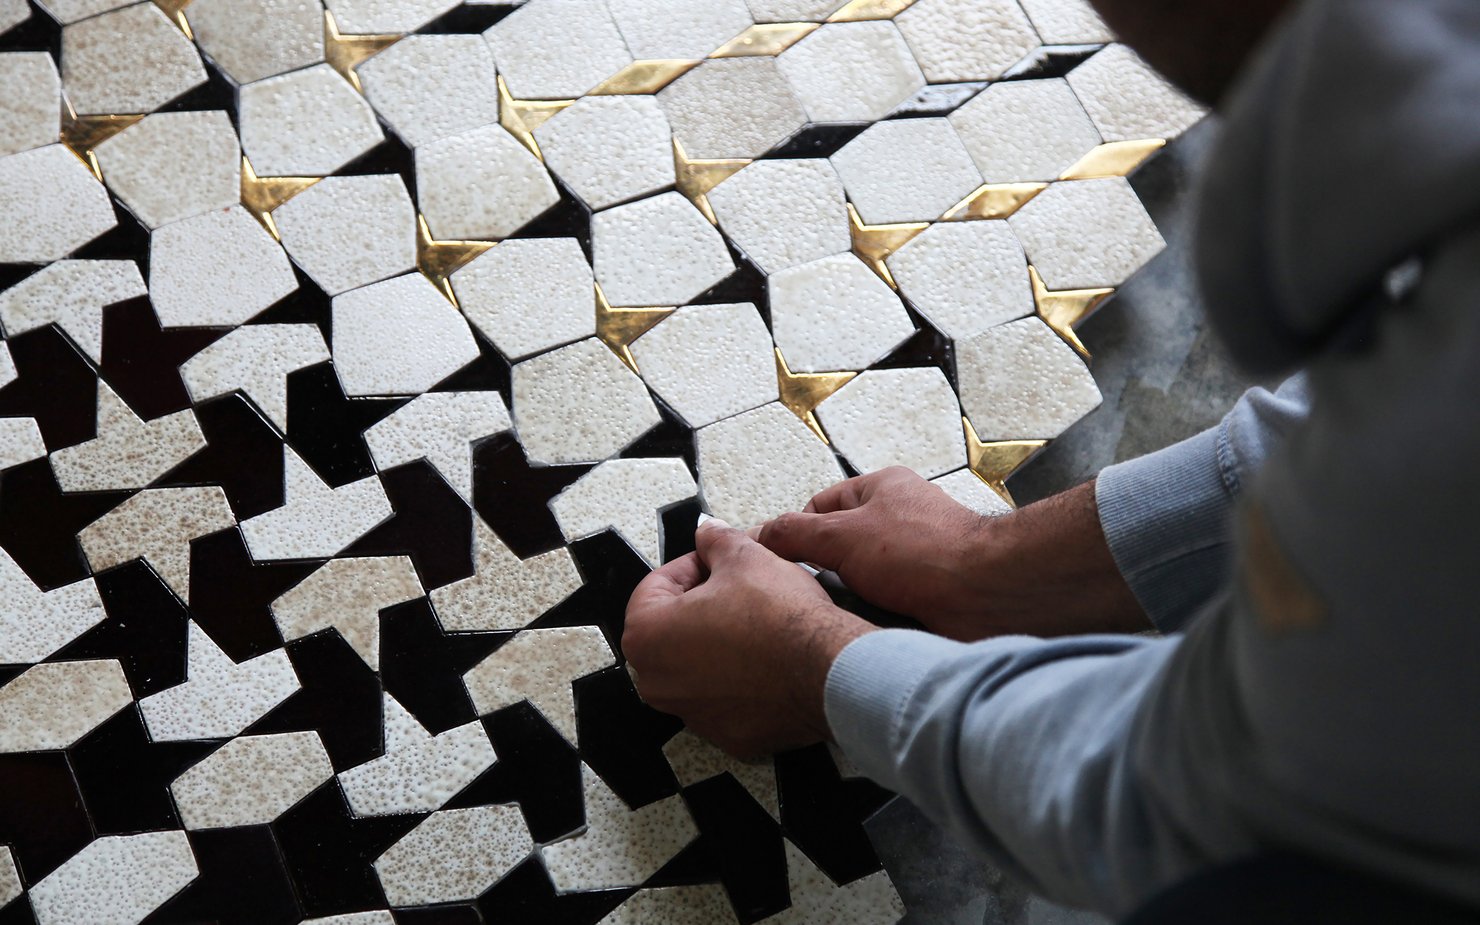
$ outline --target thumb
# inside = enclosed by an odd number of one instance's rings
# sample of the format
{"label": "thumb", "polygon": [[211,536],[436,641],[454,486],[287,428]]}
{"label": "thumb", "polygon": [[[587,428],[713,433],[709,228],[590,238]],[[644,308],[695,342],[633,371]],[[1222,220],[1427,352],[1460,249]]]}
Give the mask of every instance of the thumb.
{"label": "thumb", "polygon": [[826,570],[839,570],[853,544],[845,520],[852,512],[822,513],[789,513],[781,515],[762,526],[758,542],[780,557],[794,562],[807,562]]}
{"label": "thumb", "polygon": [[695,535],[696,552],[699,559],[708,570],[712,572],[729,560],[743,554],[747,548],[754,548],[755,542],[746,533],[732,527],[724,521],[716,518],[709,518],[699,525]]}

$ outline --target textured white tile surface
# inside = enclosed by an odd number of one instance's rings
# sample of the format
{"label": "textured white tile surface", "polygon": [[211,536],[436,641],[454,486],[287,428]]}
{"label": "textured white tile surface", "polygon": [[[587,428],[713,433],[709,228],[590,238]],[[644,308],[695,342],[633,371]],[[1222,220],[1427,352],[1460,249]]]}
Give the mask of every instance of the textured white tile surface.
{"label": "textured white tile surface", "polygon": [[733,304],[690,306],[677,309],[636,340],[631,347],[637,366],[648,386],[694,429],[778,399],[778,387],[771,335],[753,304]]}
{"label": "textured white tile surface", "polygon": [[132,701],[130,689],[118,661],[110,660],[70,661],[34,665],[0,688],[0,753],[24,752],[67,748]]}
{"label": "textured white tile surface", "polygon": [[957,344],[956,358],[962,407],[983,441],[1054,438],[1100,404],[1102,395],[1080,356],[1042,321],[1034,316],[1000,326]]}
{"label": "textured white tile surface", "polygon": [[91,577],[45,592],[39,589],[6,552],[0,549],[0,664],[38,663],[106,617],[96,587]]}
{"label": "textured white tile surface", "polygon": [[309,187],[272,213],[289,256],[331,296],[414,269],[416,260],[416,211],[402,179],[395,174],[329,177]]}
{"label": "textured white tile surface", "polygon": [[1092,44],[1113,41],[1113,33],[1095,11],[1089,0],[1017,0],[1031,19],[1042,41],[1046,44]]}
{"label": "textured white tile surface", "polygon": [[820,404],[815,413],[836,449],[860,472],[866,473],[897,465],[908,467],[928,479],[965,465],[966,459],[964,436],[957,398],[942,370],[932,367],[865,371]]}
{"label": "textured white tile surface", "polygon": [[348,396],[414,394],[423,392],[479,357],[478,347],[465,320],[428,279],[416,272],[337,295],[332,302],[332,345],[336,372]]}
{"label": "textured white tile surface", "polygon": [[1014,509],[1004,499],[968,469],[961,469],[932,480],[938,486],[951,498],[974,512],[983,516],[996,516],[1009,513]]}
{"label": "textured white tile surface", "polygon": [[786,511],[800,511],[815,494],[845,477],[833,453],[791,412],[777,402],[709,426],[697,432],[697,455],[701,497],[709,513],[741,529],[756,526]]}
{"label": "textured white tile surface", "polygon": [[0,0],[0,32],[6,31],[27,19],[32,14],[29,5],[23,0]]}
{"label": "textured white tile surface", "polygon": [[285,640],[298,639],[326,629],[334,629],[374,671],[380,669],[380,610],[421,597],[424,593],[411,559],[404,556],[333,559],[272,602],[271,609],[275,621]]}
{"label": "textured white tile surface", "polygon": [[750,26],[752,19],[745,0],[608,0],[608,6],[633,56],[638,59],[696,59],[704,57]]}
{"label": "textured white tile surface", "polygon": [[767,159],[754,162],[715,187],[707,196],[722,230],[763,272],[772,273],[820,258],[847,252],[851,249],[850,227],[842,181],[826,159]]}
{"label": "textured white tile surface", "polygon": [[949,121],[944,118],[918,118],[882,122],[870,127],[830,158],[863,221],[872,224],[934,220],[981,185],[981,175]]}
{"label": "textured white tile surface", "polygon": [[367,60],[357,70],[371,105],[408,146],[412,147],[498,121],[499,101],[492,51],[480,35],[410,35]]}
{"label": "textured white tile surface", "polygon": [[1070,72],[1068,81],[1107,142],[1148,138],[1171,138],[1181,133],[1200,120],[1204,113],[1199,107],[1169,84],[1127,46],[1117,44],[1108,46]]}
{"label": "textured white tile surface", "polygon": [[602,461],[620,451],[660,422],[659,414],[641,379],[621,362],[602,342],[592,338],[543,354],[514,366],[512,374],[513,416],[516,431],[530,460],[538,464],[563,464]]}
{"label": "textured white tile surface", "polygon": [[933,83],[996,79],[1040,44],[1032,24],[1016,0],[918,0],[895,19],[910,45],[927,78]]}
{"label": "textured white tile surface", "polygon": [[769,280],[772,329],[776,343],[794,372],[862,369],[889,353],[916,330],[897,295],[871,270],[851,254],[839,254],[776,273]]}
{"label": "textured white tile surface", "polygon": [[385,751],[382,756],[340,773],[337,777],[355,816],[373,816],[436,811],[496,762],[495,751],[481,723],[474,721],[433,736],[391,696],[384,696]]}
{"label": "textured white tile surface", "polygon": [[433,236],[440,239],[474,239],[495,240],[507,237],[557,203],[559,196],[543,164],[499,125],[495,123],[418,147],[415,157],[418,201]]}
{"label": "textured white tile surface", "polygon": [[1024,249],[1005,221],[971,221],[934,224],[887,259],[887,264],[905,298],[948,338],[959,339],[969,337],[993,326],[1032,314],[1035,308]]}
{"label": "textured white tile surface", "polygon": [[465,315],[506,357],[518,359],[596,334],[595,303],[592,269],[575,238],[534,238],[508,240],[483,253],[452,275],[452,285]]}
{"label": "textured white tile surface", "polygon": [[226,112],[220,111],[154,113],[96,147],[95,154],[109,188],[150,229],[199,214],[235,205],[240,200],[240,153],[236,133]]}
{"label": "textured white tile surface", "polygon": [[720,234],[685,197],[674,191],[596,213],[592,223],[595,275],[612,306],[658,306],[685,304],[725,278],[735,266]]}
{"label": "textured white tile surface", "polygon": [[0,157],[57,142],[59,137],[61,104],[60,91],[60,78],[50,54],[43,52],[0,53]]}
{"label": "textured white tile surface", "polygon": [[587,824],[585,832],[541,849],[541,854],[557,892],[637,886],[661,868],[699,834],[680,796],[671,796],[634,810],[628,806],[588,767],[582,765]]}
{"label": "textured white tile surface", "polygon": [[577,727],[572,682],[615,664],[615,657],[600,629],[594,625],[548,629],[525,629],[465,674],[464,682],[475,706],[481,714],[487,714],[527,699],[569,742],[576,743]]}
{"label": "textured white tile surface", "polygon": [[0,323],[9,337],[55,322],[80,349],[97,363],[101,363],[103,310],[107,305],[148,294],[135,262],[131,260],[64,260],[47,266],[0,294]]}
{"label": "textured white tile surface", "polygon": [[255,560],[326,558],[334,555],[391,515],[392,509],[379,478],[372,476],[332,489],[289,448],[284,447],[284,505],[242,522],[240,526],[245,542]]}
{"label": "textured white tile surface", "polygon": [[676,182],[671,128],[660,104],[653,96],[593,96],[579,100],[536,129],[534,135],[549,168],[593,209],[601,209],[672,186]]}
{"label": "textured white tile surface", "polygon": [[[17,379],[18,375],[14,362],[7,344],[0,342],[0,389]],[[3,319],[0,319],[0,326],[3,326]]]}
{"label": "textured white tile surface", "polygon": [[139,706],[151,738],[155,741],[234,737],[299,689],[298,678],[285,650],[279,649],[239,663],[234,662],[193,620],[189,626],[187,645],[187,681],[139,700]]}
{"label": "textured white tile surface", "polygon": [[456,0],[329,0],[327,6],[334,14],[341,33],[370,34],[391,34],[412,32],[456,6]]}
{"label": "textured white tile surface", "polygon": [[180,367],[182,377],[193,400],[198,402],[239,389],[283,432],[287,425],[286,375],[294,371],[331,358],[318,327],[310,324],[243,325],[204,349]]}
{"label": "textured white tile surface", "polygon": [[99,837],[32,888],[29,897],[38,925],[71,925],[75,923],[137,923],[198,876],[198,869],[187,836],[181,831]]}
{"label": "textured white tile surface", "polygon": [[324,9],[319,0],[191,0],[186,16],[200,48],[218,64],[231,80],[244,84],[312,65],[324,60]]}
{"label": "textured white tile surface", "polygon": [[511,421],[500,394],[492,391],[428,393],[416,398],[364,432],[364,438],[380,471],[424,458],[434,466],[451,487],[471,503],[473,495],[472,445],[479,440],[509,430]]}
{"label": "textured white tile surface", "polygon": [[897,26],[888,21],[825,24],[777,57],[778,66],[799,97],[811,122],[863,122],[881,119],[925,85],[925,78]]}
{"label": "textured white tile surface", "polygon": [[662,561],[661,515],[665,509],[696,495],[697,485],[683,460],[674,458],[612,459],[596,467],[551,500],[549,506],[567,541],[572,541],[593,535],[610,527],[655,569]]}
{"label": "textured white tile surface", "polygon": [[738,925],[738,920],[722,886],[711,884],[704,885],[641,889],[600,921],[597,925],[650,925],[657,922],[666,925]]}
{"label": "textured white tile surface", "polygon": [[1007,221],[1022,242],[1030,262],[1036,266],[1049,290],[1060,290],[1118,286],[1163,249],[1164,240],[1128,181],[1122,178],[1102,179],[1056,183],[1033,199]]}
{"label": "textured white tile surface", "polygon": [[785,844],[791,906],[782,912],[762,920],[769,925],[893,925],[904,913],[904,905],[885,872],[880,871],[840,887],[810,861],[789,839]]}
{"label": "textured white tile surface", "polygon": [[305,920],[303,925],[396,925],[390,911],[370,911],[372,912],[353,913]]}
{"label": "textured white tile surface", "polygon": [[[565,99],[579,97],[633,60],[604,0],[530,0],[484,33],[512,96],[525,99]],[[562,53],[552,54],[551,49],[560,49]]]}
{"label": "textured white tile surface", "polygon": [[281,247],[243,207],[235,206],[198,215],[159,228],[150,238],[150,296],[162,326],[239,325],[298,288],[289,262]]}
{"label": "textured white tile surface", "polygon": [[758,22],[822,21],[844,4],[847,0],[748,0],[748,4],[754,19]]}
{"label": "textured white tile surface", "polygon": [[435,812],[385,852],[373,864],[391,906],[423,905],[476,898],[532,852],[533,844],[518,806],[493,805]]}
{"label": "textured white tile surface", "polygon": [[[59,22],[67,24],[130,4],[130,0],[38,0],[38,5]],[[24,10],[19,14],[0,14],[0,23],[26,19]]]}
{"label": "textured white tile surface", "polygon": [[[0,909],[23,893],[23,886],[13,860],[11,850],[7,847],[0,847]],[[0,18],[0,29],[4,29],[3,18]]]}
{"label": "textured white tile surface", "polygon": [[987,183],[1053,180],[1101,142],[1101,137],[1066,81],[1061,79],[1007,81],[993,85],[948,116]]}
{"label": "textured white tile surface", "polygon": [[0,201],[7,204],[7,221],[0,224],[0,263],[51,263],[116,226],[116,218],[104,187],[95,180],[86,166],[61,144],[55,144],[0,158]]}
{"label": "textured white tile surface", "polygon": [[188,600],[190,543],[193,539],[230,527],[235,522],[223,491],[217,486],[145,490],[135,495],[79,532],[78,539],[94,573],[138,559],[142,557],[182,600]]}
{"label": "textured white tile surface", "polygon": [[47,455],[47,450],[43,438],[34,418],[24,417],[0,418],[0,471]]}
{"label": "textured white tile surface", "polygon": [[450,632],[504,630],[518,629],[537,619],[577,590],[583,583],[569,551],[563,548],[522,560],[505,545],[480,518],[474,518],[474,575],[432,591],[431,599],[443,628]]}
{"label": "textured white tile surface", "polygon": [[308,731],[271,735],[256,735],[236,737],[176,778],[169,787],[186,830],[268,824],[333,775],[332,764],[316,732]]}
{"label": "textured white tile surface", "polygon": [[78,114],[147,113],[206,81],[206,72],[195,47],[156,5],[139,3],[64,27],[62,34],[62,82],[69,100]]}
{"label": "textured white tile surface", "polygon": [[98,385],[97,436],[92,440],[56,451],[51,457],[51,465],[62,491],[75,492],[142,488],[205,446],[205,440],[192,411],[188,409],[145,422],[101,380]]}
{"label": "textured white tile surface", "polygon": [[663,746],[663,751],[681,786],[686,787],[728,773],[737,780],[773,818],[780,819],[779,793],[773,761],[769,759],[753,762],[743,762],[730,757],[716,746],[687,730],[682,730]]}
{"label": "textured white tile surface", "polygon": [[705,61],[657,94],[685,151],[692,158],[740,158],[760,156],[795,133],[806,121],[805,111],[772,57],[741,57]]}
{"label": "textured white tile surface", "polygon": [[369,104],[329,65],[322,64],[245,85],[239,92],[239,111],[242,146],[258,176],[322,176],[333,172],[379,143],[384,137]]}

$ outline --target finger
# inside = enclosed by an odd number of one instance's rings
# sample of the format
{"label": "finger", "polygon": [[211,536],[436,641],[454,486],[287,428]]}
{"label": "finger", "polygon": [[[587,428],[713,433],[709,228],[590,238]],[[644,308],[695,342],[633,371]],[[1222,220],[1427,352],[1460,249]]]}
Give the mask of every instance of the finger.
{"label": "finger", "polygon": [[703,567],[695,553],[690,553],[666,564],[650,573],[640,582],[631,595],[627,610],[629,614],[635,611],[644,612],[653,607],[660,607],[702,583],[704,579]]}
{"label": "finger", "polygon": [[724,521],[712,518],[699,525],[695,535],[696,554],[703,567],[713,571],[725,562],[756,548],[756,543],[744,532],[731,527]]}
{"label": "finger", "polygon": [[781,558],[796,562],[807,562],[824,569],[835,570],[841,568],[856,538],[856,531],[849,528],[854,511],[841,511],[827,514],[805,513],[792,513],[784,514],[763,525],[758,542]]}
{"label": "finger", "polygon": [[873,478],[872,474],[851,478],[834,484],[815,495],[804,508],[804,512],[822,514],[853,509],[862,505],[867,499]]}

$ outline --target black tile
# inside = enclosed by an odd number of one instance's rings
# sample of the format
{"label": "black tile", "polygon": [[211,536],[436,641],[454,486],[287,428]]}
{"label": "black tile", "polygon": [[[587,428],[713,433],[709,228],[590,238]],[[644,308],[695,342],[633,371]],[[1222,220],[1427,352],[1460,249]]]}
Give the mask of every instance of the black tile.
{"label": "black tile", "polygon": [[38,925],[28,897],[21,896],[5,906],[0,906],[0,925]]}
{"label": "black tile", "polygon": [[108,306],[103,313],[101,373],[112,389],[143,419],[148,420],[191,407],[191,399],[178,371],[180,365],[225,334],[227,329],[185,327],[162,329],[148,298],[139,297]]}
{"label": "black tile", "polygon": [[300,689],[248,729],[249,735],[301,731],[318,731],[336,773],[383,754],[381,685],[376,675],[337,632],[326,631],[288,643],[286,648],[301,685]]}
{"label": "black tile", "polygon": [[510,14],[514,8],[508,5],[489,5],[479,4],[458,6],[415,31],[419,34],[481,34],[493,25]]}
{"label": "black tile", "polygon": [[195,414],[207,443],[205,448],[156,481],[155,486],[217,485],[221,488],[239,522],[282,506],[284,502],[284,454],[282,441],[272,427],[242,395],[235,393],[211,400],[196,407]]}
{"label": "black tile", "polygon": [[362,435],[364,431],[406,403],[406,399],[350,398],[346,396],[331,363],[326,362],[289,373],[287,377],[287,442],[330,487],[337,487],[375,474],[376,469]]}
{"label": "black tile", "polygon": [[200,874],[177,895],[143,920],[143,925],[195,925],[206,922],[222,925],[295,925],[303,919],[271,829],[266,824],[242,827],[200,830],[187,833]]}
{"label": "black tile", "polygon": [[425,818],[425,813],[354,819],[336,780],[331,780],[280,816],[271,826],[305,915],[310,918],[359,911],[387,908],[387,903],[371,863]]}
{"label": "black tile", "polygon": [[11,846],[24,885],[33,886],[92,840],[93,835],[82,800],[65,755],[60,752],[25,754],[0,754],[0,843]]}
{"label": "black tile", "polygon": [[148,280],[150,232],[120,203],[115,200],[113,204],[116,226],[70,254],[71,259],[120,260],[135,260],[144,279]]}
{"label": "black tile", "polygon": [[60,59],[61,31],[61,24],[33,4],[31,8],[31,17],[0,34],[0,46],[6,51],[46,51],[51,53],[54,59]]}
{"label": "black tile", "polygon": [[37,585],[48,590],[83,579],[91,573],[76,538],[78,532],[126,499],[129,492],[63,494],[47,460],[42,458],[0,472],[0,544]]}
{"label": "black tile", "polygon": [[428,391],[438,392],[481,391],[495,391],[501,394],[507,409],[511,392],[511,365],[476,326],[469,326],[479,350],[479,358],[437,384]]}
{"label": "black tile", "polygon": [[297,266],[293,265],[292,269],[297,283],[296,289],[252,318],[248,324],[316,324],[327,345],[332,342],[332,308],[330,296]]}
{"label": "black tile", "polygon": [[689,303],[699,305],[712,304],[749,303],[755,305],[768,329],[771,324],[767,277],[748,257],[731,242],[726,241],[736,268],[730,275],[694,299]]}
{"label": "black tile", "polygon": [[653,710],[640,700],[624,667],[617,666],[576,681],[574,687],[581,757],[618,796],[635,808],[678,792],[678,783],[661,748],[682,727],[678,718]]}
{"label": "black tile", "polygon": [[142,561],[136,560],[96,576],[96,582],[107,618],[52,656],[51,661],[108,658],[119,659],[135,698],[142,698],[186,681],[188,614],[185,607],[157,574]]}
{"label": "black tile", "polygon": [[0,389],[0,416],[34,417],[48,450],[53,451],[92,439],[96,435],[97,377],[88,361],[56,326],[49,325],[12,337],[7,341],[17,372],[17,378]]}
{"label": "black tile", "polygon": [[415,196],[415,179],[414,151],[393,132],[387,132],[380,143],[334,172],[339,176],[385,174],[394,173],[400,176],[414,200]]}
{"label": "black tile", "polygon": [[632,894],[632,890],[608,890],[578,893],[556,896],[552,883],[537,857],[531,857],[482,895],[477,904],[488,922],[535,923],[542,925],[594,925]]}
{"label": "black tile", "polygon": [[428,462],[421,460],[387,470],[380,477],[394,513],[390,518],[367,533],[342,552],[342,556],[371,556],[404,555],[411,557],[424,589],[431,590],[474,574],[472,512],[463,499]]}
{"label": "black tile", "polygon": [[660,423],[631,444],[618,455],[623,458],[658,457],[677,457],[683,459],[692,473],[696,470],[697,462],[694,432],[662,399],[655,396],[655,403],[660,413]]}
{"label": "black tile", "polygon": [[954,349],[952,342],[911,309],[911,316],[917,326],[916,332],[879,361],[873,364],[872,369],[886,369],[933,366],[943,370],[954,391],[956,384]]}
{"label": "black tile", "polygon": [[558,202],[519,230],[518,237],[523,238],[556,237],[574,237],[580,245],[588,262],[593,260],[591,237],[591,212],[578,196],[558,177],[553,177],[560,198]]}
{"label": "black tile", "polygon": [[591,465],[539,466],[529,464],[522,447],[512,433],[504,433],[474,447],[474,506],[478,513],[507,546],[523,559],[564,545],[564,538],[547,505],[548,501],[591,469]]}
{"label": "black tile", "polygon": [[393,919],[397,925],[480,925],[484,921],[477,908],[472,905],[443,905],[439,906],[393,910]]}
{"label": "black tile", "polygon": [[765,158],[829,158],[869,126],[865,123],[847,124],[816,124],[808,125],[790,139],[766,154]]}
{"label": "black tile", "polygon": [[841,780],[826,747],[819,745],[776,756],[776,768],[781,800],[782,823],[788,837],[837,883],[846,883],[883,868],[861,823],[891,798],[888,792],[864,779]]}
{"label": "black tile", "polygon": [[1011,68],[1001,79],[1005,81],[1018,80],[1036,80],[1066,77],[1073,70],[1101,49],[1101,45],[1068,45],[1064,46],[1044,46],[1037,49]]}
{"label": "black tile", "polygon": [[679,504],[664,511],[662,515],[663,562],[669,562],[695,551],[695,533],[702,507],[697,498]]}
{"label": "black tile", "polygon": [[220,741],[152,742],[137,706],[131,705],[90,732],[69,750],[76,780],[98,836],[180,828],[182,824],[168,788],[177,776],[221,745]]}
{"label": "black tile", "polygon": [[[684,788],[684,799],[701,835],[689,853],[706,857],[709,873],[722,883],[742,923],[754,922],[789,906],[788,880],[783,840],[779,825],[732,776],[727,774]],[[654,880],[674,878],[675,871],[666,868]]]}
{"label": "black tile", "polygon": [[500,710],[483,720],[498,757],[498,762],[449,802],[448,809],[518,802],[533,840],[539,843],[554,841],[583,827],[585,819],[580,759],[576,751],[552,725],[527,701]]}
{"label": "black tile", "polygon": [[477,715],[461,677],[513,633],[444,633],[428,601],[424,598],[382,610],[381,618],[380,666],[383,689],[418,719],[428,731],[436,734],[477,719]]}
{"label": "black tile", "polygon": [[608,641],[617,648],[624,628],[627,601],[636,586],[649,572],[647,565],[626,543],[611,530],[570,544],[569,549],[576,562],[584,583],[572,596],[534,622],[535,627],[598,625],[605,631]]}
{"label": "black tile", "polygon": [[239,529],[229,529],[192,541],[191,562],[190,610],[195,620],[234,661],[239,662],[282,647],[283,640],[270,610],[271,603],[318,568],[320,562],[253,562]]}

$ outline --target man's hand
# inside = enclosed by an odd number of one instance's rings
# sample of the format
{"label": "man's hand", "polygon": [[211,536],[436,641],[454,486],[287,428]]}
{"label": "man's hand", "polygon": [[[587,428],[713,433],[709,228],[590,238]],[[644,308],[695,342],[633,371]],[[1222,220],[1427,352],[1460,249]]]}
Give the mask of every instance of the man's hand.
{"label": "man's hand", "polygon": [[824,686],[832,662],[845,645],[875,627],[833,605],[815,579],[791,562],[778,557],[741,532],[716,521],[705,522],[696,533],[696,551],[652,572],[635,590],[628,604],[622,646],[643,699],[654,708],[680,716],[692,730],[736,756],[749,758],[829,739],[823,704]]}

